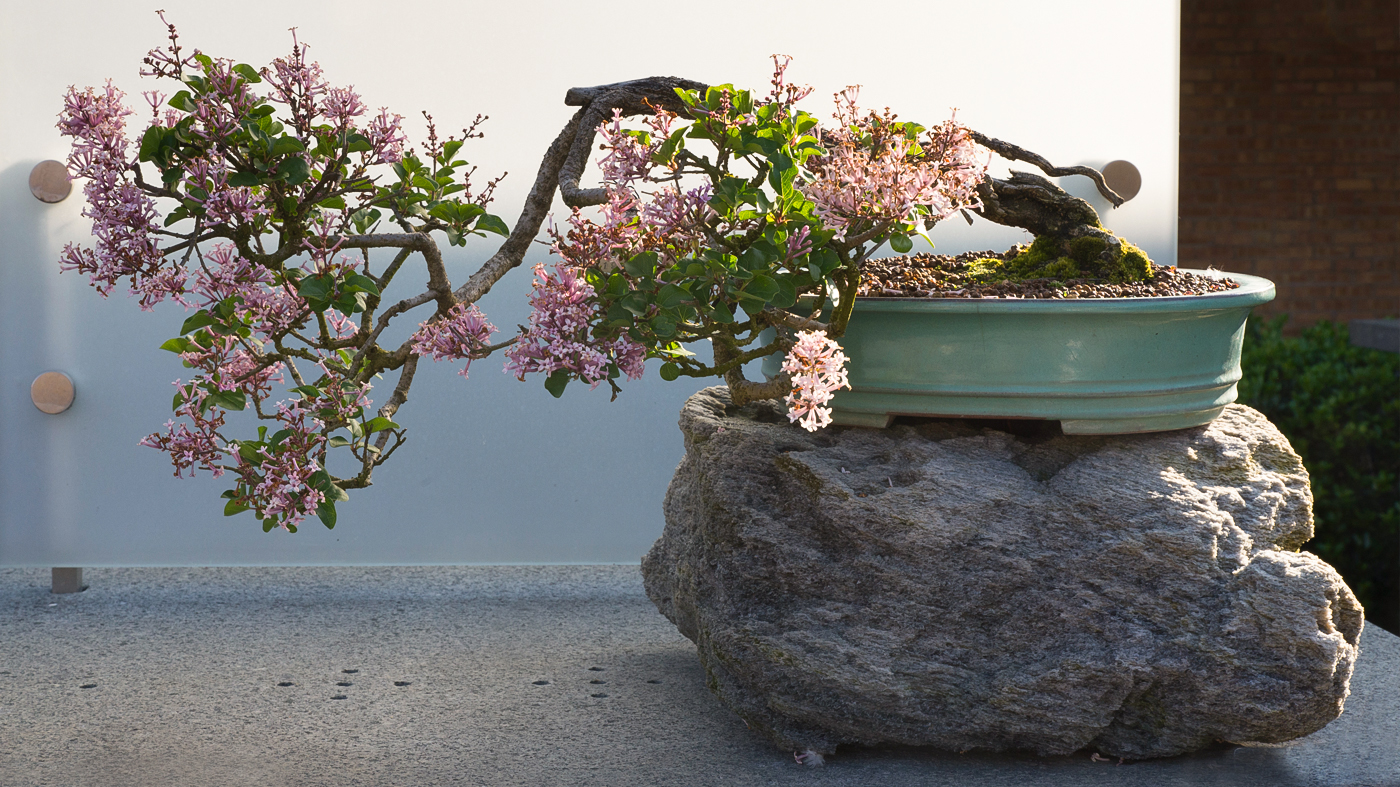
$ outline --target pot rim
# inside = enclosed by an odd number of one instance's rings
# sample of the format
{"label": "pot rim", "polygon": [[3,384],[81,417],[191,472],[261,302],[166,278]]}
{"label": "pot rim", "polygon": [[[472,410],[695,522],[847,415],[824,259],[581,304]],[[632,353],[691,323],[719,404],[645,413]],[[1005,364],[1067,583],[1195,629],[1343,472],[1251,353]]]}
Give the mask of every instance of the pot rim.
{"label": "pot rim", "polygon": [[1003,313],[1029,313],[1046,312],[1071,313],[1166,312],[1248,308],[1272,301],[1275,296],[1275,286],[1272,281],[1256,276],[1222,271],[1180,268],[1181,271],[1215,278],[1228,278],[1240,283],[1240,288],[1198,295],[1121,298],[1040,299],[992,298],[857,297],[857,313],[884,312]]}

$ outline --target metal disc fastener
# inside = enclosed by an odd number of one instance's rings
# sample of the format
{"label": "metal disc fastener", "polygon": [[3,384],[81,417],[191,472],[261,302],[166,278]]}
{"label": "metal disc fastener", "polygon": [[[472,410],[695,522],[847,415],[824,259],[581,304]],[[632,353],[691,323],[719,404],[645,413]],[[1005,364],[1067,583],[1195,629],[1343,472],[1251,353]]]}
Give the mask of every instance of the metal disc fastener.
{"label": "metal disc fastener", "polygon": [[1117,160],[1107,163],[1102,169],[1102,174],[1109,187],[1126,201],[1132,199],[1140,192],[1142,184],[1142,177],[1140,172],[1134,164],[1125,160]]}
{"label": "metal disc fastener", "polygon": [[58,203],[68,197],[72,190],[71,179],[65,165],[57,160],[45,160],[34,166],[29,176],[29,188],[36,199],[46,203]]}
{"label": "metal disc fastener", "polygon": [[31,398],[35,406],[44,413],[51,414],[61,413],[70,408],[75,398],[75,388],[71,379],[62,372],[51,371],[43,373],[36,377],[31,385]]}

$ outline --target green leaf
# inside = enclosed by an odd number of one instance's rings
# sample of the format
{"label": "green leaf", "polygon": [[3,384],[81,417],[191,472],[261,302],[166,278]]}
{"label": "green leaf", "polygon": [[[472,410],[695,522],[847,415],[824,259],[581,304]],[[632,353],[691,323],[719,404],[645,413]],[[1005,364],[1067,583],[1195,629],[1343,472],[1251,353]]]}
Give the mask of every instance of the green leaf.
{"label": "green leaf", "polygon": [[780,291],[779,285],[771,276],[761,273],[756,273],[751,281],[747,283],[739,295],[762,301],[766,303],[770,302]]}
{"label": "green leaf", "polygon": [[491,214],[484,214],[476,222],[475,229],[494,233],[507,238],[510,234],[510,230],[504,221],[500,218]]}
{"label": "green leaf", "polygon": [[645,292],[633,291],[628,293],[620,299],[619,303],[635,316],[641,317],[647,312],[650,305],[650,300]]}
{"label": "green leaf", "polygon": [[663,364],[660,368],[659,372],[662,379],[669,382],[677,379],[680,375],[680,369],[676,364],[667,362]]}
{"label": "green leaf", "polygon": [[230,175],[227,182],[229,186],[238,187],[251,187],[261,184],[261,179],[256,172],[240,171]]}
{"label": "green leaf", "polygon": [[275,140],[270,152],[271,156],[282,156],[290,153],[303,152],[307,149],[299,139],[288,135],[284,135]]}
{"label": "green leaf", "polygon": [[900,233],[889,236],[889,241],[891,248],[895,251],[901,254],[908,253],[912,248],[912,241],[907,235]]}
{"label": "green leaf", "polygon": [[190,344],[189,340],[183,337],[177,337],[168,340],[162,344],[159,348],[173,353],[179,354],[184,353]]}
{"label": "green leaf", "polygon": [[326,275],[318,275],[306,277],[298,283],[297,290],[299,295],[308,300],[326,301],[331,291],[331,283]]}
{"label": "green leaf", "polygon": [[794,306],[796,302],[796,287],[790,276],[780,276],[775,279],[780,291],[774,296],[770,300],[773,306],[784,309]]}
{"label": "green leaf", "polygon": [[380,295],[380,290],[373,280],[366,276],[359,274],[349,274],[344,280],[347,291],[354,292],[365,292],[374,295]]}
{"label": "green leaf", "polygon": [[398,424],[384,417],[376,417],[365,423],[364,430],[366,434],[393,429],[400,428]]}
{"label": "green leaf", "polygon": [[654,333],[661,338],[669,338],[675,335],[677,324],[676,320],[668,314],[663,312],[659,314],[651,320],[651,325]]}
{"label": "green leaf", "polygon": [[335,505],[327,500],[320,503],[317,508],[317,516],[327,529],[333,529],[337,520],[337,515]]}
{"label": "green leaf", "polygon": [[778,153],[770,157],[771,167],[768,178],[770,184],[774,190],[781,194],[790,190],[791,184],[797,173],[797,170],[791,158],[785,154]]}
{"label": "green leaf", "polygon": [[351,445],[351,441],[342,436],[337,435],[329,438],[327,444],[329,448],[337,448]]}
{"label": "green leaf", "polygon": [[246,441],[239,444],[238,453],[244,460],[256,465],[262,465],[263,457],[259,450],[262,446],[252,441]]}
{"label": "green leaf", "polygon": [[285,180],[289,185],[296,186],[307,180],[310,175],[310,171],[306,161],[299,157],[294,156],[283,160],[276,170],[276,177]]}
{"label": "green leaf", "polygon": [[227,410],[241,411],[245,409],[246,405],[246,395],[240,391],[216,391],[208,398],[212,403]]}
{"label": "green leaf", "polygon": [[570,373],[564,370],[556,370],[547,377],[545,381],[545,386],[548,392],[556,398],[562,397],[563,392],[570,379]]}
{"label": "green leaf", "polygon": [[151,161],[159,151],[165,136],[165,128],[159,125],[153,125],[144,133],[139,151],[139,160],[143,162]]}
{"label": "green leaf", "polygon": [[180,90],[170,98],[167,104],[176,109],[186,112],[193,112],[196,107],[195,103],[189,91],[185,90]]}
{"label": "green leaf", "polygon": [[658,293],[656,297],[656,304],[664,309],[669,309],[681,304],[694,301],[694,298],[688,290],[680,286],[672,284],[666,284]]}
{"label": "green leaf", "polygon": [[249,510],[248,506],[240,504],[232,500],[230,500],[224,507],[223,515],[227,517]]}
{"label": "green leaf", "polygon": [[217,320],[205,310],[200,310],[185,320],[180,330],[181,335],[186,335],[192,333],[200,328],[214,324]]}
{"label": "green leaf", "polygon": [[233,67],[233,71],[241,75],[250,83],[261,83],[261,77],[257,70],[246,64],[238,64]]}
{"label": "green leaf", "polygon": [[729,324],[735,321],[733,313],[725,303],[721,302],[716,302],[713,307],[712,318],[717,322],[724,324]]}
{"label": "green leaf", "polygon": [[623,266],[628,275],[638,278],[649,278],[654,277],[658,258],[657,253],[648,251],[635,255],[625,262]]}

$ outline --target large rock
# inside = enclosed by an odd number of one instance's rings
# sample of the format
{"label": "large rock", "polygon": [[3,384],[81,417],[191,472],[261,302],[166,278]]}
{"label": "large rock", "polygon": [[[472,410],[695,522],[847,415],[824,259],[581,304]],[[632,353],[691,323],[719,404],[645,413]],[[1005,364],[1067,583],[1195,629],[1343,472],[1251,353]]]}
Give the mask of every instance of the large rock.
{"label": "large rock", "polygon": [[647,591],[658,607],[696,646],[719,700],[784,748],[829,753],[842,743],[930,745],[954,751],[1022,749],[1057,755],[1088,748],[1112,756],[1134,758],[1172,755],[1223,742],[1281,742],[1316,731],[1341,714],[1364,620],[1359,604],[1333,568],[1300,548],[1312,533],[1309,477],[1287,441],[1260,413],[1234,405],[1208,426],[1172,432],[1111,437],[1066,437],[1052,424],[1003,422],[1021,436],[972,423],[942,420],[882,430],[834,427],[811,435],[797,428],[770,402],[733,409],[724,388],[710,388],[689,399],[680,418],[687,451],[667,494],[665,533],[642,562]]}

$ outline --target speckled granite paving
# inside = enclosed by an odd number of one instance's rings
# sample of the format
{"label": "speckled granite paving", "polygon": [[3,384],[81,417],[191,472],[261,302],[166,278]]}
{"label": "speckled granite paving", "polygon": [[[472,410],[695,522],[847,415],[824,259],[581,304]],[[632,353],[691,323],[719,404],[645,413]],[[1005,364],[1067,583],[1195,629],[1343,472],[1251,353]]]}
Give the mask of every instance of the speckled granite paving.
{"label": "speckled granite paving", "polygon": [[1310,738],[1277,748],[1222,747],[1204,754],[1123,765],[1074,757],[953,755],[921,750],[842,750],[822,768],[803,768],[753,735],[709,694],[692,645],[651,607],[635,566],[89,569],[83,594],[51,595],[47,569],[0,569],[0,787],[165,785],[303,787],[326,785],[907,785],[971,787],[1021,785],[1355,785],[1400,786],[1400,639],[1371,626],[1367,630],[1344,716]]}

